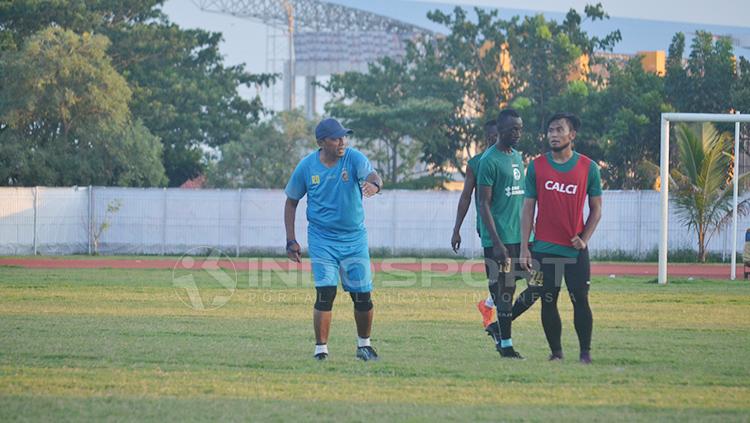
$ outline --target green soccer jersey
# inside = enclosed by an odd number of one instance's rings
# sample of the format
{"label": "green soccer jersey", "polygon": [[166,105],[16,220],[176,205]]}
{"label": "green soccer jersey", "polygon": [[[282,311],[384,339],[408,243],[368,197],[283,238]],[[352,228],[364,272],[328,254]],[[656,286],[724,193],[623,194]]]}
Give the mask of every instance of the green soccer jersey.
{"label": "green soccer jersey", "polygon": [[[508,244],[520,243],[521,235],[520,223],[524,194],[524,167],[522,158],[519,152],[513,149],[509,154],[499,150],[493,145],[482,155],[477,178],[477,187],[488,186],[492,187],[492,201],[490,208],[498,235],[503,243]],[[481,224],[482,247],[492,247],[492,240],[488,230]]]}
{"label": "green soccer jersey", "polygon": [[[473,157],[467,162],[467,166],[471,169],[474,176],[476,182],[478,176],[480,160],[482,156],[482,152]],[[479,210],[479,206],[478,187],[475,182],[474,202],[476,213],[476,228],[478,233],[481,233],[481,218]]]}

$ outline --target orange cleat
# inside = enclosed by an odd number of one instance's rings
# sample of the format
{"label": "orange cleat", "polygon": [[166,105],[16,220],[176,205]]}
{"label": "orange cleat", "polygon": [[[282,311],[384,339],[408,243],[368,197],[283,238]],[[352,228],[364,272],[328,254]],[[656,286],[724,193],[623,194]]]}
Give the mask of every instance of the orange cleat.
{"label": "orange cleat", "polygon": [[482,316],[483,322],[483,326],[486,328],[494,322],[494,309],[485,305],[485,300],[480,300],[477,304],[477,308]]}

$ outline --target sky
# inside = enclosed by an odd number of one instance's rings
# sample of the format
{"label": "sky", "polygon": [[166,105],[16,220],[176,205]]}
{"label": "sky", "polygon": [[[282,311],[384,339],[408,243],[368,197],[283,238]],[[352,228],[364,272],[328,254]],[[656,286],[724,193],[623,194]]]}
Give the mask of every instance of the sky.
{"label": "sky", "polygon": [[[623,40],[614,48],[616,53],[633,53],[646,50],[667,50],[672,37],[677,32],[685,32],[689,46],[691,34],[698,30],[707,30],[716,34],[732,34],[749,48],[736,48],[735,52],[746,57],[750,56],[750,0],[713,0],[707,1],[683,0],[589,0],[600,2],[611,17],[608,21],[584,22],[584,28],[592,35],[603,36],[615,29],[621,30]],[[227,65],[244,64],[247,70],[254,73],[274,72],[272,48],[275,39],[279,60],[284,58],[286,47],[284,36],[267,38],[270,30],[261,22],[201,10],[190,0],[167,0],[162,9],[172,21],[185,28],[199,28],[224,34],[220,48]],[[531,15],[543,12],[548,19],[563,20],[565,12],[574,6],[582,15],[586,0],[527,0],[523,2],[506,0],[328,0],[333,2],[392,17],[439,32],[446,32],[426,18],[427,11],[438,8],[449,12],[456,4],[468,8],[472,6],[499,8],[501,17],[506,19],[516,15]],[[277,111],[282,107],[281,88],[265,90],[260,93],[265,105]],[[303,83],[300,78],[297,82],[297,106],[304,103]],[[318,90],[316,108],[319,113],[328,98]],[[252,89],[242,88],[241,95],[251,97],[257,93]],[[276,71],[280,71],[280,61],[276,61]]]}

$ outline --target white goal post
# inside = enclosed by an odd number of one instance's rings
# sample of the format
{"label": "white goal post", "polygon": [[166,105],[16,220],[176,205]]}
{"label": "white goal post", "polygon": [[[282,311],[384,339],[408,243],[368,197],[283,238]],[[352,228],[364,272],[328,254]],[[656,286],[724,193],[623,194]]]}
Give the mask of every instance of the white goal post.
{"label": "white goal post", "polygon": [[660,203],[661,211],[659,249],[658,284],[667,284],[668,221],[669,191],[669,144],[670,122],[714,122],[735,123],[734,157],[733,194],[732,253],[731,258],[731,281],[736,279],[737,226],[737,215],[738,193],[740,123],[750,123],[750,115],[738,113],[734,114],[712,114],[690,113],[661,113],[661,140],[660,163],[661,192]]}

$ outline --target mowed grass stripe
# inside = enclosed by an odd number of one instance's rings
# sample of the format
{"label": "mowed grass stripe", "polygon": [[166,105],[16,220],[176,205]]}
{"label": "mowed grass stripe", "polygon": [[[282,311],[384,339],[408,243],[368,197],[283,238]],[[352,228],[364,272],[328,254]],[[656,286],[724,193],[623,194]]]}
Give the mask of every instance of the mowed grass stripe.
{"label": "mowed grass stripe", "polygon": [[[194,310],[171,287],[135,289],[85,286],[81,287],[8,288],[0,286],[0,315],[49,314],[58,315],[127,316],[184,316],[251,319],[309,319],[310,305],[314,300],[314,289],[292,289],[278,290],[246,289],[236,291],[224,306],[211,310]],[[724,293],[684,294],[677,289],[669,292],[598,292],[595,287],[590,297],[596,324],[636,328],[708,329],[750,329],[750,297]],[[430,320],[475,321],[477,316],[474,308],[477,301],[485,297],[484,292],[477,289],[441,289],[381,288],[373,294],[380,318],[415,321]],[[568,313],[572,310],[567,295],[562,295],[559,302],[561,313]],[[202,289],[201,294],[207,298],[224,294],[222,290]],[[348,299],[343,295],[337,301],[337,308],[349,308]],[[661,288],[646,286],[646,290],[657,290]],[[530,312],[537,314],[539,304]]]}
{"label": "mowed grass stripe", "polygon": [[[659,383],[622,386],[592,382],[568,385],[563,389],[557,384],[507,382],[500,386],[487,379],[463,381],[446,378],[423,378],[413,381],[397,378],[329,375],[322,379],[318,373],[277,374],[256,370],[247,370],[240,372],[212,371],[195,371],[183,372],[152,370],[53,368],[12,368],[2,367],[2,395],[16,395],[27,394],[63,396],[140,396],[154,398],[163,396],[245,398],[283,400],[293,397],[302,401],[313,401],[320,398],[332,401],[374,403],[479,405],[486,404],[487,398],[497,398],[498,404],[519,405],[528,404],[530,397],[538,405],[604,405],[655,406],[671,408],[691,404],[713,409],[733,409],[746,407],[750,392],[749,387],[707,387],[685,386],[679,389],[679,396],[673,395],[673,386]],[[713,402],[706,398],[717,398]]]}
{"label": "mowed grass stripe", "polygon": [[297,421],[323,420],[330,421],[352,421],[361,422],[384,421],[432,422],[439,421],[536,421],[540,422],[559,421],[567,416],[567,420],[601,422],[628,422],[649,420],[663,422],[707,422],[748,421],[742,409],[730,409],[714,410],[691,407],[670,408],[611,406],[579,406],[523,404],[518,406],[506,405],[500,407],[492,400],[483,405],[431,405],[334,402],[319,398],[314,401],[237,399],[208,397],[183,399],[171,397],[148,398],[138,397],[112,397],[0,396],[0,419],[24,416],[23,420],[36,421],[48,419],[49,415],[64,416],[71,420],[97,421],[104,420],[127,421],[223,421],[227,420],[284,422],[289,420],[289,416],[298,416]]}
{"label": "mowed grass stripe", "polygon": [[[269,372],[289,373],[315,371],[348,375],[366,374],[407,379],[432,377],[438,375],[458,380],[489,379],[498,384],[509,382],[570,384],[593,380],[610,384],[670,383],[676,386],[749,386],[748,353],[744,347],[750,340],[746,333],[734,332],[727,334],[710,332],[606,329],[597,330],[595,340],[596,366],[584,368],[574,361],[578,346],[571,326],[566,326],[563,342],[570,359],[560,366],[545,367],[547,350],[541,328],[530,322],[518,325],[515,340],[529,359],[523,363],[499,360],[487,337],[474,325],[438,322],[421,322],[413,324],[386,322],[380,325],[374,340],[384,360],[375,367],[359,367],[354,360],[354,322],[339,320],[332,330],[330,366],[322,367],[310,359],[312,339],[308,322],[262,323],[204,319],[188,322],[181,318],[156,321],[146,318],[115,318],[88,320],[84,317],[12,317],[0,321],[0,343],[7,345],[0,353],[0,366],[112,368],[179,370],[243,370],[262,369]],[[700,354],[709,348],[715,355]]]}

